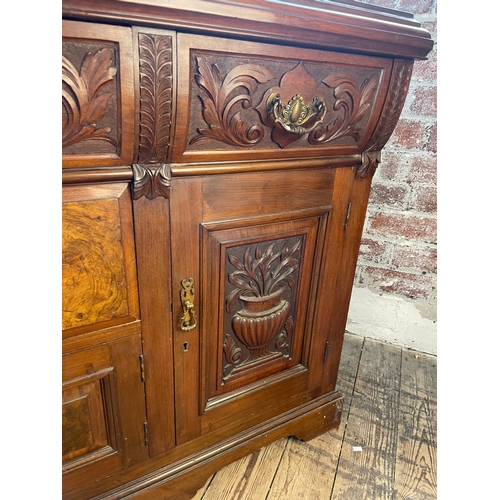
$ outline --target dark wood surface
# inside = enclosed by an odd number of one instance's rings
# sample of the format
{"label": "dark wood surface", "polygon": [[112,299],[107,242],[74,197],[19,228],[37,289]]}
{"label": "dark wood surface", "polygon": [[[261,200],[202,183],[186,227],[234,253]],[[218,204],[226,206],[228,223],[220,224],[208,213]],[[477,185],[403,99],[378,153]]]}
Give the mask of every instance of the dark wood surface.
{"label": "dark wood surface", "polygon": [[424,57],[433,42],[412,16],[349,1],[291,3],[206,1],[142,2],[63,1],[63,277],[63,498],[191,498],[214,471],[289,434],[308,441],[340,425],[344,400],[336,384],[352,284],[372,177],[380,160],[380,151],[394,130],[406,96],[414,57]]}

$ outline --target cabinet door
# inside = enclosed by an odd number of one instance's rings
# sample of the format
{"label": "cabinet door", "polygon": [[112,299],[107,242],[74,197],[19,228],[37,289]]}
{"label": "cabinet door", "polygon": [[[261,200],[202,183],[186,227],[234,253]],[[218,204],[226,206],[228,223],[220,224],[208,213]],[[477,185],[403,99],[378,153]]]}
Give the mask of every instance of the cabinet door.
{"label": "cabinet door", "polygon": [[[281,414],[324,393],[322,387],[325,364],[332,361],[327,355],[334,333],[329,320],[330,310],[324,305],[331,302],[331,282],[334,278],[341,251],[346,203],[340,197],[334,211],[332,200],[336,171],[332,168],[205,176],[172,180],[173,283],[178,289],[178,300],[174,301],[174,338],[177,440],[182,443],[203,435],[221,436],[234,434]],[[350,185],[341,195],[348,198]]]}
{"label": "cabinet door", "polygon": [[138,358],[141,348],[140,334],[63,356],[62,426],[63,490],[67,491],[110,475],[146,458],[143,434],[143,426],[145,421],[144,396],[140,381]]}
{"label": "cabinet door", "polygon": [[62,425],[63,491],[67,492],[126,468],[147,458],[147,448],[144,441],[144,424],[146,419],[143,383],[141,379],[140,358],[142,353],[130,194],[127,183],[114,183],[105,185],[66,186],[63,190],[62,222],[63,226],[63,267],[62,274],[63,296],[63,350]]}

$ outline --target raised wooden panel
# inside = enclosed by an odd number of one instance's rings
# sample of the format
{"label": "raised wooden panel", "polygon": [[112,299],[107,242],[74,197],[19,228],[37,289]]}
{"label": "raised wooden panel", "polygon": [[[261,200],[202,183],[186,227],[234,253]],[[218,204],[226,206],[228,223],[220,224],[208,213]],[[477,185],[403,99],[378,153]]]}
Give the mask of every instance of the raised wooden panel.
{"label": "raised wooden panel", "polygon": [[352,154],[361,152],[374,130],[387,90],[392,62],[387,59],[275,46],[179,34],[179,54],[178,122],[172,162],[193,162],[209,159],[216,161],[274,158],[296,158],[300,156],[321,156],[337,154]]}
{"label": "raised wooden panel", "polygon": [[62,447],[63,469],[63,490],[68,491],[119,471],[146,458],[147,452],[140,432],[145,420],[144,392],[140,377],[138,358],[141,351],[141,343],[139,334],[115,342],[94,347],[63,356],[62,367],[63,382],[62,403]]}
{"label": "raised wooden panel", "polygon": [[132,57],[132,37],[130,28],[67,21],[63,21],[62,66],[62,144],[63,168],[89,166],[120,166],[132,163],[134,147],[134,99]]}
{"label": "raised wooden panel", "polygon": [[[227,393],[297,365],[308,367],[307,347],[311,331],[306,330],[306,306],[310,297],[315,295],[312,285],[312,271],[315,261],[321,254],[321,244],[318,250],[318,242],[323,240],[328,211],[311,218],[293,219],[273,224],[252,225],[248,220],[240,220],[229,229],[226,224],[204,224],[203,248],[207,288],[205,288],[203,311],[218,311],[217,315],[207,312],[203,329],[206,335],[202,343],[205,349],[203,360],[207,383],[206,404],[218,404],[220,394],[227,403],[231,399]],[[209,334],[216,331],[218,336]]]}
{"label": "raised wooden panel", "polygon": [[66,187],[63,191],[62,222],[63,233],[62,242],[62,276],[63,330],[67,331],[66,336],[80,333],[83,328],[102,328],[106,326],[126,323],[138,318],[138,299],[130,193],[127,184],[109,184],[111,185]]}

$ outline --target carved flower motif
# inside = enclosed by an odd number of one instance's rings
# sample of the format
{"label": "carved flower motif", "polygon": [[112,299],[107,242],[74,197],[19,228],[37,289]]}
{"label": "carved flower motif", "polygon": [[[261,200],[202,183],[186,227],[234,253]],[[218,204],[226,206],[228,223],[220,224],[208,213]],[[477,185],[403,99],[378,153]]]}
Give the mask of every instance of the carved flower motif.
{"label": "carved flower motif", "polygon": [[247,248],[245,252],[243,262],[235,255],[228,254],[229,261],[237,269],[229,275],[228,279],[236,288],[229,293],[226,302],[226,309],[229,313],[237,297],[264,297],[268,296],[287,283],[293,290],[296,284],[291,275],[299,266],[299,260],[295,257],[301,246],[301,239],[290,250],[286,243],[280,252],[273,253],[276,242],[272,242],[263,253],[258,245],[255,249],[255,255],[252,256],[251,246]]}

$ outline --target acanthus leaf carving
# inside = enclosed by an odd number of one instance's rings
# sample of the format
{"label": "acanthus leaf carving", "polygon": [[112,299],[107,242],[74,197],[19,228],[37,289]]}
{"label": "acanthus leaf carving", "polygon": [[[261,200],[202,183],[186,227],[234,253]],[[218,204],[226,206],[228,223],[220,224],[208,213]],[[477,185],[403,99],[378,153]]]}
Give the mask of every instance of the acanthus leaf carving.
{"label": "acanthus leaf carving", "polygon": [[112,49],[100,49],[96,54],[87,53],[83,61],[80,72],[66,57],[62,55],[62,82],[67,85],[62,90],[62,102],[67,115],[63,116],[62,133],[62,148],[84,141],[93,140],[103,140],[117,147],[117,141],[109,135],[111,128],[107,127],[97,128],[97,123],[103,119],[106,114],[107,104],[112,94],[110,92],[98,94],[103,86],[114,79],[117,71],[112,65]]}
{"label": "acanthus leaf carving", "polygon": [[172,41],[170,36],[139,33],[139,60],[140,82],[140,121],[139,144],[139,163],[163,164],[167,162],[170,141],[172,110]]}
{"label": "acanthus leaf carving", "polygon": [[[209,128],[198,130],[199,135],[193,138],[189,143],[192,144],[204,139],[211,139],[231,145],[246,147],[255,145],[261,141],[264,136],[264,128],[259,124],[249,125],[244,122],[239,111],[234,112],[235,105],[240,104],[245,110],[251,107],[251,96],[257,87],[257,83],[264,83],[275,77],[273,73],[263,66],[250,64],[237,65],[223,79],[217,64],[209,65],[205,59],[197,56],[198,72],[195,76],[198,85],[205,93],[199,95],[202,105],[202,115]],[[235,95],[233,91],[240,88],[245,89],[247,93],[240,93]],[[232,92],[234,97],[229,97]]]}
{"label": "acanthus leaf carving", "polygon": [[357,142],[360,138],[362,130],[359,125],[369,110],[371,106],[378,87],[377,79],[373,76],[364,80],[362,84],[358,87],[349,74],[332,74],[323,79],[324,84],[333,89],[333,93],[335,100],[333,107],[334,111],[339,113],[332,122],[327,125],[321,124],[314,130],[310,134],[308,140],[310,144],[319,144],[332,141],[344,137],[351,137]]}

